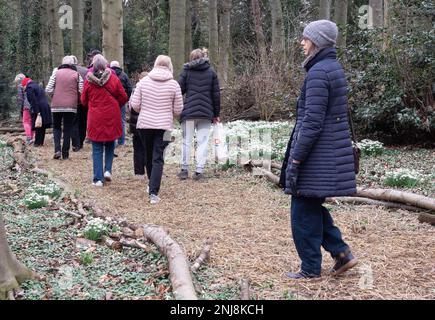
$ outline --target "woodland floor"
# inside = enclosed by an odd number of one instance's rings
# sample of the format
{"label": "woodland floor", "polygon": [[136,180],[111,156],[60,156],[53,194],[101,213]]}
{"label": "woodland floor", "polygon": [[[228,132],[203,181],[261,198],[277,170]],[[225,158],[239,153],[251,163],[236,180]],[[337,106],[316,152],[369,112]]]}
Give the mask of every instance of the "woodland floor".
{"label": "woodland floor", "polygon": [[57,177],[72,185],[79,197],[96,202],[114,215],[136,223],[154,223],[167,228],[174,239],[183,247],[189,258],[194,259],[203,246],[205,239],[212,241],[211,259],[196,276],[204,290],[202,298],[225,299],[238,298],[238,285],[241,278],[250,278],[252,295],[256,299],[435,299],[435,227],[417,222],[417,214],[402,210],[387,210],[381,207],[365,206],[328,205],[336,223],[343,232],[344,238],[360,261],[358,266],[339,278],[328,277],[327,272],[333,262],[330,256],[324,251],[323,278],[312,280],[290,281],[282,275],[287,271],[298,271],[299,261],[292,239],[289,224],[289,198],[265,180],[253,177],[248,173],[239,169],[220,171],[209,168],[204,182],[180,181],[176,176],[178,165],[166,165],[160,195],[163,201],[157,205],[148,204],[144,181],[135,180],[132,170],[132,149],[129,139],[126,147],[117,148],[113,168],[113,181],[102,188],[92,187],[92,158],[89,144],[80,152],[71,154],[69,160],[53,160],[52,134],[47,134],[45,147],[32,149],[32,154],[39,167],[53,171]]}

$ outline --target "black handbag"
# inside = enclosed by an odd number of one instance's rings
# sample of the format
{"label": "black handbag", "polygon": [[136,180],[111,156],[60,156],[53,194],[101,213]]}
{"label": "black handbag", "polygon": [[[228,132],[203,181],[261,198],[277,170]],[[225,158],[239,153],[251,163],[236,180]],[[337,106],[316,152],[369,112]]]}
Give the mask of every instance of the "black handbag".
{"label": "black handbag", "polygon": [[360,157],[361,151],[357,144],[358,142],[356,137],[350,108],[348,108],[348,119],[351,132],[352,144],[353,153],[354,159],[354,168],[355,174],[359,174],[360,161]]}

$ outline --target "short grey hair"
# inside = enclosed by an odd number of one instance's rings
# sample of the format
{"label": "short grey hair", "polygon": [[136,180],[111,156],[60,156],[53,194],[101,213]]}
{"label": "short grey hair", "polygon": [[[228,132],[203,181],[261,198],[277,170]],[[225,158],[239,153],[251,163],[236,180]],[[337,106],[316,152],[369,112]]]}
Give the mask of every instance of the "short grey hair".
{"label": "short grey hair", "polygon": [[72,60],[73,58],[73,64],[76,65],[78,64],[78,60],[76,56],[72,55],[71,56]]}
{"label": "short grey hair", "polygon": [[104,71],[107,67],[107,63],[108,63],[104,56],[100,54],[98,54],[94,56],[92,62],[94,69],[94,71]]}
{"label": "short grey hair", "polygon": [[20,73],[18,74],[17,74],[14,80],[14,83],[17,84],[21,84],[21,82],[26,76],[24,74]]}
{"label": "short grey hair", "polygon": [[72,56],[65,56],[62,61],[62,64],[72,65],[74,64],[74,60]]}

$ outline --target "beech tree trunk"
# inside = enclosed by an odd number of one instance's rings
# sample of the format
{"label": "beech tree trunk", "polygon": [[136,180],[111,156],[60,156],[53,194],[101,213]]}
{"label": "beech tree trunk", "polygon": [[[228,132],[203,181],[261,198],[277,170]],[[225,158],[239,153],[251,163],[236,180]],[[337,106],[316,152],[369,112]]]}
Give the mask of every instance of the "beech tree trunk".
{"label": "beech tree trunk", "polygon": [[171,58],[174,70],[173,74],[175,79],[178,79],[185,61],[185,39],[186,17],[186,0],[170,0],[170,24],[169,47],[169,55]]}
{"label": "beech tree trunk", "polygon": [[232,60],[231,35],[231,18],[232,0],[223,0],[222,7],[222,14],[220,20],[220,36],[219,41],[220,45],[219,50],[219,64],[221,76],[220,80],[225,84],[227,83],[232,72],[232,65],[231,58]]}
{"label": "beech tree trunk", "polygon": [[215,69],[219,71],[219,45],[218,40],[219,42],[218,36],[219,32],[218,17],[217,4],[217,0],[209,0],[208,7],[209,5],[209,54],[210,60]]}
{"label": "beech tree trunk", "polygon": [[331,0],[319,0],[319,19],[325,19],[330,20],[331,14]]}
{"label": "beech tree trunk", "polygon": [[50,36],[52,47],[53,66],[59,66],[61,63],[64,56],[64,47],[62,30],[59,26],[59,21],[60,17],[58,13],[59,8],[60,4],[58,0],[49,0],[50,24],[49,23],[50,28],[49,33],[50,31]]}
{"label": "beech tree trunk", "polygon": [[101,45],[102,41],[101,37],[102,33],[102,1],[100,0],[92,0],[91,21],[91,38],[93,49],[101,49]]}
{"label": "beech tree trunk", "polygon": [[190,0],[186,0],[186,9],[185,24],[186,22],[185,31],[185,61],[189,61],[190,52],[192,51],[192,17],[191,6],[191,2]]}
{"label": "beech tree trunk", "polygon": [[262,25],[261,18],[261,9],[258,0],[251,0],[252,13],[253,17],[256,36],[258,49],[260,57],[260,62],[263,66],[267,59],[266,43]]}
{"label": "beech tree trunk", "polygon": [[283,58],[282,56],[285,52],[285,37],[283,25],[283,16],[281,2],[280,0],[270,0],[272,23],[272,50],[274,53],[278,53],[278,58]]}
{"label": "beech tree trunk", "polygon": [[347,26],[348,4],[348,0],[335,0],[335,7],[334,9],[335,21],[339,28],[339,35],[337,41],[337,47],[345,48],[346,46],[346,34]]}
{"label": "beech tree trunk", "polygon": [[76,0],[71,2],[72,7],[73,11],[73,27],[71,41],[71,48],[72,54],[76,56],[79,63],[83,63],[83,38],[84,16],[84,9],[85,5],[84,0]]}
{"label": "beech tree trunk", "polygon": [[2,213],[0,211],[0,300],[4,300],[8,297],[8,293],[12,290],[18,288],[21,283],[28,279],[32,279],[34,275],[33,272],[17,260],[15,256],[11,251],[6,238],[6,232]]}
{"label": "beech tree trunk", "polygon": [[383,26],[383,0],[369,0],[369,5],[371,6],[372,10],[372,16],[373,26],[374,28],[378,28]]}
{"label": "beech tree trunk", "polygon": [[123,0],[102,0],[102,25],[103,37],[102,42],[103,54],[108,61],[109,62],[115,60],[119,61],[121,68],[123,65]]}

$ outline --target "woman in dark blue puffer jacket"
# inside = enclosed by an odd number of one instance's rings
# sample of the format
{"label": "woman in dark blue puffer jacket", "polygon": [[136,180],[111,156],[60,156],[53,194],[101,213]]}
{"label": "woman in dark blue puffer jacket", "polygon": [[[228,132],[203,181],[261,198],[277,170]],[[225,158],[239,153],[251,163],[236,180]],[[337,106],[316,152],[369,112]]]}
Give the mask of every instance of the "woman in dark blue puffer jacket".
{"label": "woman in dark blue puffer jacket", "polygon": [[341,232],[333,223],[332,217],[326,208],[322,206],[326,197],[351,195],[356,193],[354,162],[347,115],[347,84],[343,68],[337,60],[335,45],[338,34],[337,26],[332,22],[325,19],[308,24],[303,33],[302,46],[307,57],[303,65],[307,73],[297,105],[297,119],[289,145],[290,149],[285,173],[285,194],[292,194],[291,205],[291,218],[292,232],[297,251],[302,261],[301,270],[296,273],[287,273],[288,277],[296,279],[318,277],[321,273],[321,246],[330,253],[335,260],[335,264],[331,271],[333,275],[338,275],[356,265],[357,261],[350,252],[349,247],[342,239]]}

